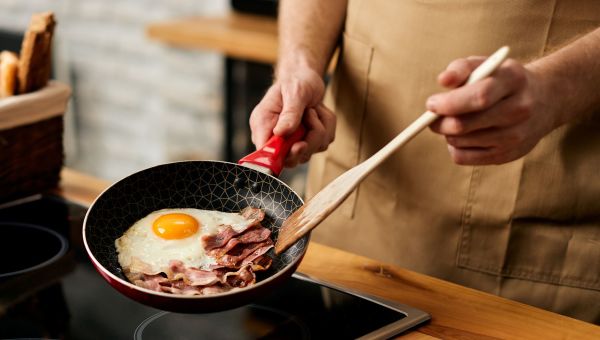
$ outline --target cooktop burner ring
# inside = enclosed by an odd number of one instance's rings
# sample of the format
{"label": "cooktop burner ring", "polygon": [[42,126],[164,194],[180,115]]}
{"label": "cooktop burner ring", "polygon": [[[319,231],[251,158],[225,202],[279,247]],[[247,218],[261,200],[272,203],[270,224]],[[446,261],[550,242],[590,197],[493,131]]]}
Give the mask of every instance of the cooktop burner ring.
{"label": "cooktop burner ring", "polygon": [[[253,312],[266,313],[280,318],[284,322],[277,323],[272,325],[274,329],[283,325],[286,327],[292,326],[294,332],[293,333],[294,338],[303,339],[310,339],[310,333],[309,328],[302,320],[291,314],[275,308],[255,304],[252,304],[236,309]],[[200,318],[204,316],[209,317],[213,314],[218,314],[229,313],[237,310],[231,310],[216,313],[198,314],[180,314],[164,311],[159,312],[149,317],[140,323],[136,329],[134,335],[134,340],[144,340],[143,336],[144,330],[154,322],[164,317],[173,316],[187,318],[199,317]]]}
{"label": "cooktop burner ring", "polygon": [[[27,273],[44,267],[56,261],[66,254],[68,247],[68,241],[64,236],[53,230],[39,225],[20,223],[9,223],[0,223],[0,230],[2,230],[4,240],[10,242],[9,246],[1,244],[3,249],[0,252],[4,255],[15,251],[17,260],[19,256],[17,246],[20,237],[30,236],[34,235],[38,237],[35,242],[45,241],[54,242],[54,248],[49,250],[51,252],[40,254],[40,258],[26,258],[30,262],[24,265],[24,268],[20,268],[0,269],[0,279],[6,278]],[[28,240],[32,242],[33,238],[25,238],[22,247],[28,247],[32,244],[27,244]],[[10,232],[16,233],[11,237]],[[43,248],[44,251],[48,251],[48,248]],[[15,256],[7,257],[14,259]]]}

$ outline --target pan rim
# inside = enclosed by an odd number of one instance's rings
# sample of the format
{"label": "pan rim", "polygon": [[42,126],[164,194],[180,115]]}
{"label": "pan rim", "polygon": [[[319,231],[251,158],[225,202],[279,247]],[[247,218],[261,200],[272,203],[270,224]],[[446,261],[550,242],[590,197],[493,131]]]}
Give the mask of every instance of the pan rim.
{"label": "pan rim", "polygon": [[256,288],[260,287],[286,273],[292,268],[296,266],[303,258],[308,246],[309,234],[300,239],[305,240],[306,244],[302,253],[298,258],[291,262],[273,275],[250,286],[241,288],[235,288],[226,292],[207,295],[183,295],[159,292],[154,291],[138,286],[115,275],[98,261],[89,247],[86,234],[86,230],[89,214],[93,207],[102,196],[109,190],[126,179],[139,173],[163,166],[182,163],[210,162],[217,163],[229,164],[246,168],[252,171],[258,172],[268,176],[276,180],[286,187],[298,196],[303,205],[304,201],[290,186],[276,177],[236,163],[224,161],[206,160],[184,160],[165,163],[160,164],[137,171],[126,176],[113,183],[102,191],[89,206],[83,221],[82,233],[84,246],[88,255],[96,268],[115,281],[131,289],[152,295],[162,297],[189,300],[208,300],[233,295]]}

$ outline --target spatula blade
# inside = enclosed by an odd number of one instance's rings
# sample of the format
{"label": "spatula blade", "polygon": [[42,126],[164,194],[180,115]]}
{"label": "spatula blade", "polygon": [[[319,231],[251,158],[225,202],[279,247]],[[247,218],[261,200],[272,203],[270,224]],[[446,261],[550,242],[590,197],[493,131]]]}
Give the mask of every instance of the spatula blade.
{"label": "spatula blade", "polygon": [[361,180],[366,174],[359,165],[349,170],[332,181],[285,220],[279,232],[278,238],[275,247],[275,253],[280,254],[313,229],[336,209],[350,194],[354,190]]}

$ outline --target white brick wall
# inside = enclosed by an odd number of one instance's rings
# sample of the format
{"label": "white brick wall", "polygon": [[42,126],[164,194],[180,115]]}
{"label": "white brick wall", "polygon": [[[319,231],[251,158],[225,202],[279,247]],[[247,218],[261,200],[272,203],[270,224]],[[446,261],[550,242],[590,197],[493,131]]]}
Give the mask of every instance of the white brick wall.
{"label": "white brick wall", "polygon": [[55,44],[55,72],[58,79],[71,83],[74,89],[73,100],[67,119],[66,145],[68,166],[108,179],[114,180],[152,165],[180,159],[217,159],[221,158],[222,132],[222,57],[215,52],[179,50],[150,40],[145,36],[145,26],[150,22],[195,15],[218,14],[227,11],[229,2],[222,0],[0,0],[0,29],[24,31],[32,13],[50,10],[55,11],[58,23]]}

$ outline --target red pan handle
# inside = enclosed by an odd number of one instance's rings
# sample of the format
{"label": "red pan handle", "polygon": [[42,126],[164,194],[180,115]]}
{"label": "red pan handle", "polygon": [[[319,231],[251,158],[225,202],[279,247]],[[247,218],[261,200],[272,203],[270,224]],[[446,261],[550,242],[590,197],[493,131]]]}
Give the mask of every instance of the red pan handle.
{"label": "red pan handle", "polygon": [[297,142],[303,139],[306,133],[306,129],[301,123],[296,131],[290,135],[285,137],[273,135],[265,144],[262,148],[246,156],[239,160],[238,164],[244,165],[244,163],[249,163],[260,167],[278,177],[283,168],[285,158],[289,152],[292,145]]}

